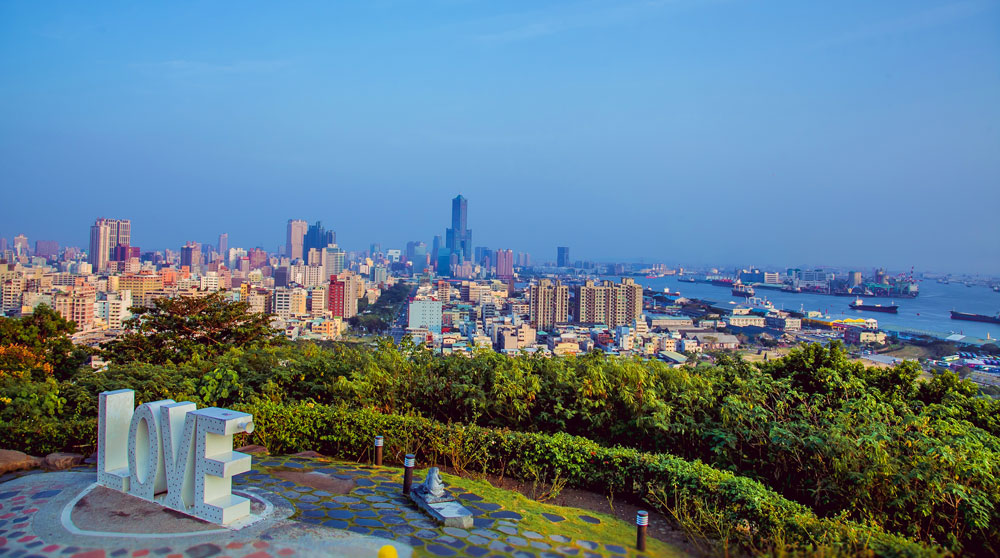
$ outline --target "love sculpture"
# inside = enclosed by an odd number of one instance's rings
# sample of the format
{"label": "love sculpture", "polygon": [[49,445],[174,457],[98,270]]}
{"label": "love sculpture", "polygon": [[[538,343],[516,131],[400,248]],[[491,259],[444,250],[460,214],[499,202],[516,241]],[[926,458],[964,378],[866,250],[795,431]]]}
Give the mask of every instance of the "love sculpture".
{"label": "love sculpture", "polygon": [[214,407],[199,409],[193,402],[157,401],[134,407],[134,390],[123,389],[101,393],[99,399],[98,464],[98,484],[138,497],[213,523],[226,525],[250,515],[250,503],[248,499],[232,494],[232,476],[251,470],[251,455],[233,451],[233,435],[241,432],[252,433],[254,428],[251,414]]}

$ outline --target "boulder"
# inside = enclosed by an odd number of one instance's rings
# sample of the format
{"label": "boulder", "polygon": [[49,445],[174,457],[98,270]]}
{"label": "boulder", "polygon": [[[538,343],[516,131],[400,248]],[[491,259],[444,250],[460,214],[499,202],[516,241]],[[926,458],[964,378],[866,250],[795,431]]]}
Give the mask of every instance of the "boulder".
{"label": "boulder", "polygon": [[42,462],[42,467],[51,471],[56,471],[69,469],[82,463],[84,459],[84,455],[73,453],[68,453],[56,452],[46,456]]}
{"label": "boulder", "polygon": [[31,469],[39,466],[42,462],[41,458],[30,456],[22,452],[13,450],[0,450],[0,474],[5,474],[9,472],[20,470]]}

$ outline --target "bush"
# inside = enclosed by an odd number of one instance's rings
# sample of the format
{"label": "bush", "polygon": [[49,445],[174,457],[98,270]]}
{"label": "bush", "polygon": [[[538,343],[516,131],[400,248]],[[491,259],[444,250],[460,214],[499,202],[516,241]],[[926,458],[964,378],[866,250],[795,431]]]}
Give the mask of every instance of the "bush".
{"label": "bush", "polygon": [[[932,556],[944,554],[939,548],[923,546],[873,526],[836,518],[819,518],[807,507],[788,500],[754,480],[666,454],[653,454],[623,447],[604,447],[588,439],[564,434],[549,435],[444,423],[413,416],[387,415],[368,410],[354,410],[310,404],[286,405],[260,401],[241,409],[254,414],[255,431],[246,441],[263,445],[273,452],[284,453],[312,450],[337,457],[362,460],[370,457],[374,435],[385,435],[384,460],[401,464],[404,454],[415,453],[418,463],[449,465],[457,469],[511,477],[530,482],[564,479],[570,487],[634,494],[667,515],[690,515],[692,508],[701,510],[703,524],[719,526],[705,533],[714,538],[730,538],[745,548],[760,551],[806,551],[820,547],[835,549],[838,553],[863,554],[872,552],[882,556]],[[737,526],[731,531],[721,526]]]}

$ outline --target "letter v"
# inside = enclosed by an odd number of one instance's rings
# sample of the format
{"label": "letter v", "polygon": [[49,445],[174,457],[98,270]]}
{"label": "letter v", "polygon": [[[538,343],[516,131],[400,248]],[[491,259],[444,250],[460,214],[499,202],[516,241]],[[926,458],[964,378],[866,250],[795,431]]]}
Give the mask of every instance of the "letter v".
{"label": "letter v", "polygon": [[197,416],[190,413],[198,408],[193,402],[181,402],[161,406],[161,435],[163,439],[163,451],[167,485],[166,497],[163,503],[166,507],[187,513],[194,503],[194,438]]}

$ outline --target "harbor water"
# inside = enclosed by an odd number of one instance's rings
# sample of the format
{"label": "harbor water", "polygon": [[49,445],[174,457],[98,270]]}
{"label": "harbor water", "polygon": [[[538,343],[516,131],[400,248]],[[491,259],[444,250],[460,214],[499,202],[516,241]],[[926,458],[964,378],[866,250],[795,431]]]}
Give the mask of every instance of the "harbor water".
{"label": "harbor water", "polygon": [[[984,286],[969,287],[960,283],[942,284],[929,280],[920,282],[920,295],[915,298],[862,298],[868,303],[887,305],[893,303],[899,306],[898,314],[855,310],[848,307],[854,297],[785,292],[771,289],[756,288],[756,296],[769,299],[776,309],[799,311],[819,311],[834,318],[847,317],[875,318],[880,326],[933,332],[943,335],[955,333],[976,337],[997,339],[1000,335],[1000,324],[954,320],[950,318],[950,310],[994,316],[1000,309],[1000,294]],[[679,291],[683,296],[718,302],[744,302],[744,299],[732,296],[731,289],[702,282],[694,283],[680,281],[677,276],[650,279],[643,277],[635,277],[636,282],[650,289],[662,292],[666,286],[673,292]]]}

